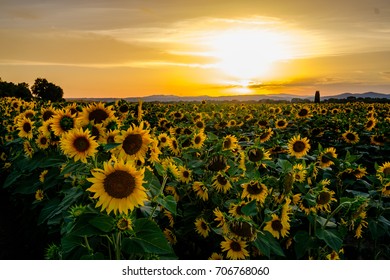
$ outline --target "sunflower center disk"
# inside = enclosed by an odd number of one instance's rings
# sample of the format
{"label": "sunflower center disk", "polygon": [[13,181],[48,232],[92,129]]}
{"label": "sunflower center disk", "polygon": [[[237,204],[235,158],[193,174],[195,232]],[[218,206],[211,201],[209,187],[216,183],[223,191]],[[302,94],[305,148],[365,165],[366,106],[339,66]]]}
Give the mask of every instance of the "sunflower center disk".
{"label": "sunflower center disk", "polygon": [[133,176],[125,171],[120,170],[116,170],[116,171],[107,175],[104,181],[104,188],[107,193],[112,197],[119,199],[125,198],[129,196],[134,191],[135,187],[135,180]]}
{"label": "sunflower center disk", "polygon": [[61,118],[60,123],[59,121],[60,127],[63,129],[61,130],[67,131],[73,128],[74,124],[74,122],[72,118],[67,116],[63,116],[65,117]]}
{"label": "sunflower center disk", "polygon": [[31,131],[31,127],[30,123],[24,123],[23,126],[23,130],[24,132],[28,132]]}
{"label": "sunflower center disk", "polygon": [[262,193],[263,189],[263,188],[260,184],[256,183],[250,183],[247,188],[248,193],[252,195],[256,195]]}
{"label": "sunflower center disk", "polygon": [[241,246],[238,242],[234,241],[230,244],[230,247],[233,251],[238,252],[242,251],[241,250]]}
{"label": "sunflower center disk", "polygon": [[217,178],[218,183],[221,185],[226,185],[227,183],[227,179],[224,177],[220,175],[218,175]]}
{"label": "sunflower center disk", "polygon": [[135,154],[141,149],[142,145],[142,136],[139,134],[130,134],[124,140],[122,145],[125,152],[129,155],[133,155]]}
{"label": "sunflower center disk", "polygon": [[271,226],[274,231],[276,231],[280,232],[283,228],[283,226],[280,220],[274,220],[273,222],[272,220]]}
{"label": "sunflower center disk", "polygon": [[96,125],[97,124],[102,123],[108,116],[107,112],[101,109],[96,109],[90,113],[89,116],[89,121],[94,121]]}
{"label": "sunflower center disk", "polygon": [[323,205],[327,204],[330,200],[330,198],[331,198],[329,193],[327,192],[321,192],[318,197],[317,199],[317,203]]}
{"label": "sunflower center disk", "polygon": [[257,162],[261,160],[263,158],[263,154],[261,150],[255,149],[254,150],[250,150],[248,154],[248,156],[249,160],[253,162]]}
{"label": "sunflower center disk", "polygon": [[253,232],[252,226],[249,223],[245,222],[235,222],[237,223],[233,223],[230,227],[230,230],[237,235],[241,237],[248,238],[252,238],[254,233]]}
{"label": "sunflower center disk", "polygon": [[90,142],[84,137],[79,137],[77,138],[76,138],[73,144],[75,149],[79,152],[85,152],[90,146]]}
{"label": "sunflower center disk", "polygon": [[349,132],[346,136],[347,139],[351,141],[354,141],[356,138],[354,134],[350,133]]}
{"label": "sunflower center disk", "polygon": [[297,153],[304,151],[305,147],[305,143],[304,143],[301,141],[297,141],[293,144],[293,148],[294,152],[298,152]]}

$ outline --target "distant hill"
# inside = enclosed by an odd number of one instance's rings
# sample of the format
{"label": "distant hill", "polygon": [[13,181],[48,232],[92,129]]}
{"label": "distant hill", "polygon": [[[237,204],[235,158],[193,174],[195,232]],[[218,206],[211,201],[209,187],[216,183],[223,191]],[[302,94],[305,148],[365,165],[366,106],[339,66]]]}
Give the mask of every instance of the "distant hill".
{"label": "distant hill", "polygon": [[337,99],[342,99],[350,97],[363,98],[383,98],[390,99],[390,94],[379,93],[373,92],[367,92],[365,93],[343,93],[338,95],[330,96],[326,96],[321,99],[325,99],[324,100],[332,98]]}
{"label": "distant hill", "polygon": [[[221,102],[226,101],[249,102],[251,101],[256,102],[269,100],[278,101],[290,101],[294,99],[308,100],[313,101],[314,99],[314,93],[310,96],[303,96],[287,94],[281,93],[283,94],[273,94],[241,95],[237,95],[221,96],[213,97],[205,95],[199,96],[188,96],[166,95],[154,95],[143,97],[112,98],[68,98],[67,101],[72,101],[79,100],[77,101],[113,102],[117,100],[121,99],[125,100],[129,102],[138,102],[140,99],[144,102],[200,102],[204,100],[209,101],[216,101]],[[367,92],[365,93],[344,93],[336,95],[328,96],[321,96],[321,100],[336,99],[344,99],[349,97],[364,98],[383,98],[390,99],[390,94],[377,93],[373,92]]]}

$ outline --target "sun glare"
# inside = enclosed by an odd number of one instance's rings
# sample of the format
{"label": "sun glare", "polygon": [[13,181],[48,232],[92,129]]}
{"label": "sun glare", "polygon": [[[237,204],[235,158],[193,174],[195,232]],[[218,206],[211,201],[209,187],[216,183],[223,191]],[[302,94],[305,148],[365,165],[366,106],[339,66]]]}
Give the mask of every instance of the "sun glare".
{"label": "sun glare", "polygon": [[274,62],[291,58],[292,54],[289,48],[289,43],[290,39],[288,35],[267,30],[251,29],[233,29],[224,31],[214,37],[210,43],[214,57],[218,60],[216,67],[234,78],[245,80],[253,79],[267,75],[271,69]]}

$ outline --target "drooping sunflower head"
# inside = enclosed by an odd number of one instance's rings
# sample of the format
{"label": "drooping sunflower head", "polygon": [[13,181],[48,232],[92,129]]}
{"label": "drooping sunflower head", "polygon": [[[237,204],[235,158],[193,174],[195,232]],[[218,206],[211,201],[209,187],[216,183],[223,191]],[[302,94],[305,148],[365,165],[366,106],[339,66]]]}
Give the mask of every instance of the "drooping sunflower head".
{"label": "drooping sunflower head", "polygon": [[377,122],[378,121],[374,118],[369,118],[365,124],[365,128],[367,131],[371,131],[375,126]]}
{"label": "drooping sunflower head", "polygon": [[261,143],[265,143],[265,142],[269,141],[274,133],[272,129],[270,128],[268,128],[259,135],[259,139]]}
{"label": "drooping sunflower head", "polygon": [[244,201],[239,201],[241,202],[235,203],[230,204],[228,213],[230,214],[234,217],[246,217],[246,215],[242,212],[242,208],[248,204],[248,203]]}
{"label": "drooping sunflower head", "polygon": [[227,174],[221,173],[223,172],[218,172],[212,179],[212,186],[219,192],[227,193],[231,188],[232,186],[226,175]]}
{"label": "drooping sunflower head", "polygon": [[325,168],[330,166],[334,164],[334,163],[332,160],[332,158],[337,158],[337,154],[335,148],[331,147],[330,148],[326,148],[320,155],[319,154],[318,161],[321,167]]}
{"label": "drooping sunflower head", "polygon": [[288,151],[291,156],[295,156],[296,158],[300,158],[306,155],[311,147],[309,143],[309,141],[306,137],[302,138],[301,137],[299,134],[288,141]]}
{"label": "drooping sunflower head", "polygon": [[228,136],[224,137],[222,147],[223,145],[223,150],[233,150],[237,148],[238,146],[238,141],[236,137],[232,135],[226,135]]}
{"label": "drooping sunflower head", "polygon": [[192,186],[193,191],[197,194],[196,195],[204,201],[207,201],[209,197],[208,194],[208,189],[203,182],[197,181],[195,181]]}
{"label": "drooping sunflower head", "polygon": [[127,215],[129,210],[132,211],[135,207],[143,206],[147,198],[146,190],[143,186],[144,169],[137,170],[133,163],[121,160],[113,162],[113,161],[104,162],[103,169],[96,169],[91,172],[94,177],[86,179],[93,184],[87,190],[94,193],[93,199],[99,199],[95,207],[101,207],[101,211],[106,210],[107,213],[113,212]]}
{"label": "drooping sunflower head", "polygon": [[383,136],[385,135],[373,135],[370,137],[370,141],[372,145],[381,146],[383,146],[385,144],[386,140],[387,139]]}
{"label": "drooping sunflower head", "polygon": [[269,152],[264,150],[264,148],[252,147],[250,148],[249,148],[247,152],[248,158],[250,161],[256,163],[265,160],[270,160],[270,154]]}
{"label": "drooping sunflower head", "polygon": [[72,157],[76,161],[80,160],[85,163],[87,162],[87,158],[92,156],[97,153],[97,148],[99,145],[93,138],[90,133],[88,129],[84,131],[82,128],[76,128],[64,134],[61,139],[60,145],[61,149],[66,156]]}
{"label": "drooping sunflower head", "polygon": [[388,197],[390,197],[390,182],[386,183],[388,184],[385,184],[381,190],[382,195]]}
{"label": "drooping sunflower head", "polygon": [[208,169],[208,170],[217,172],[226,170],[227,168],[228,167],[226,158],[222,155],[214,155],[210,160],[207,167]]}
{"label": "drooping sunflower head", "polygon": [[247,198],[251,200],[256,200],[262,204],[263,204],[268,194],[268,189],[266,185],[258,181],[251,181],[248,183],[242,184],[243,191],[241,195],[241,198]]}
{"label": "drooping sunflower head", "polygon": [[257,231],[252,221],[250,220],[245,220],[241,218],[237,219],[235,219],[227,222],[226,232],[226,236],[231,239],[237,240],[252,241],[256,239],[257,235]]}

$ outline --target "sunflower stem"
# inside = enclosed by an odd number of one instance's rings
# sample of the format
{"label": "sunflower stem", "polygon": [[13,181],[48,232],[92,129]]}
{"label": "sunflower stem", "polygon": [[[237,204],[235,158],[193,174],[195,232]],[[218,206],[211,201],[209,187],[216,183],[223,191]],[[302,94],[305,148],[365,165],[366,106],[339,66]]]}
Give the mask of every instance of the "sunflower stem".
{"label": "sunflower stem", "polygon": [[326,226],[332,217],[338,212],[346,205],[347,205],[351,206],[353,202],[347,201],[346,201],[342,203],[334,210],[333,211],[327,218],[327,219],[324,224],[323,224],[321,228],[324,229],[325,229]]}
{"label": "sunflower stem", "polygon": [[[163,194],[163,191],[165,187],[166,183],[168,179],[168,177],[166,173],[163,177],[163,181],[161,185],[161,187],[158,194],[157,193],[156,198]],[[150,215],[149,219],[152,220],[153,218],[153,216],[158,206],[158,204],[157,202],[153,209]]]}
{"label": "sunflower stem", "polygon": [[115,238],[115,236],[113,236],[114,243],[115,257],[116,260],[120,260],[121,258],[121,233],[122,232],[118,231]]}
{"label": "sunflower stem", "polygon": [[88,240],[87,236],[84,235],[85,247],[87,248],[88,252],[88,253],[92,255],[93,251],[90,246]]}

